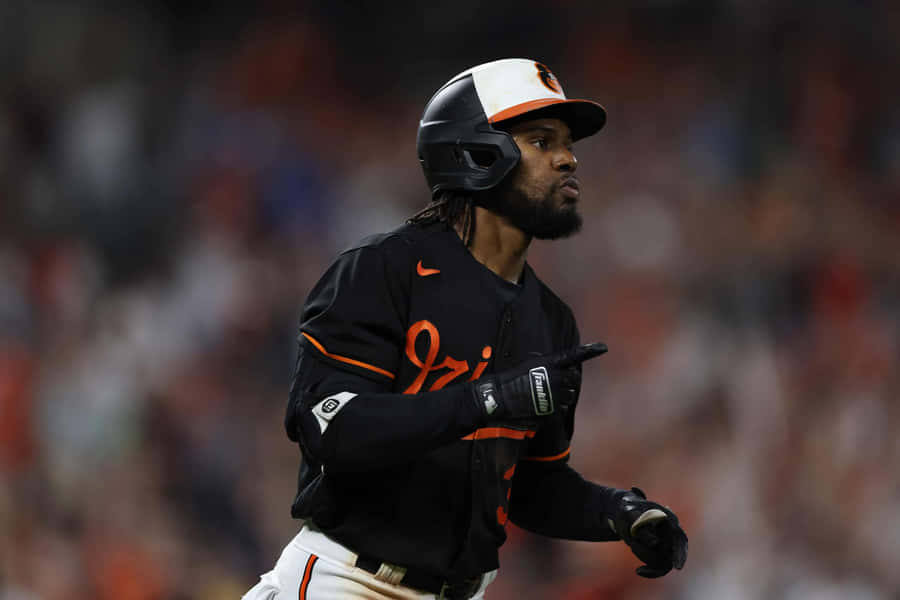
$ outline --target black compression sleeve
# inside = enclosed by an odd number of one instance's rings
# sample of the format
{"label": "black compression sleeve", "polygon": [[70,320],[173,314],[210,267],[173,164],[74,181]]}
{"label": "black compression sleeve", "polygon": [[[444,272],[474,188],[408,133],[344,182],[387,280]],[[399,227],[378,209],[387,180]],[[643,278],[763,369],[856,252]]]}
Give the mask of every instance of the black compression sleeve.
{"label": "black compression sleeve", "polygon": [[612,514],[613,494],[617,489],[591,483],[562,461],[546,462],[519,461],[513,481],[510,500],[510,519],[520,527],[545,536],[574,540],[593,541],[611,541],[620,539],[608,525],[607,517]]}
{"label": "black compression sleeve", "polygon": [[320,464],[334,472],[355,472],[376,470],[416,459],[423,454],[473,432],[484,424],[484,416],[473,400],[471,385],[457,385],[440,390],[411,395],[396,393],[361,392],[346,403],[322,431],[319,423],[310,408],[301,409],[300,424],[304,446]]}

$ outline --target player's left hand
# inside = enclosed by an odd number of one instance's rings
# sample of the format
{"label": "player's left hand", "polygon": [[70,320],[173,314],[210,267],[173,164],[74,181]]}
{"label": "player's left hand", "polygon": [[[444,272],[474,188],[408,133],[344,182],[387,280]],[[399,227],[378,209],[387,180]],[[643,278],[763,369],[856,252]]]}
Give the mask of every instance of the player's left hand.
{"label": "player's left hand", "polygon": [[635,569],[638,575],[649,578],[656,578],[665,575],[673,568],[682,569],[686,561],[688,546],[688,539],[675,514],[668,508],[646,499],[644,492],[638,488],[632,486],[631,490],[620,490],[616,495],[617,503],[613,518],[608,523],[630,548],[635,555],[646,564]]}
{"label": "player's left hand", "polygon": [[488,422],[499,419],[530,419],[551,415],[560,407],[570,407],[576,402],[580,383],[580,367],[583,362],[607,352],[607,346],[601,342],[577,346],[557,353],[536,356],[506,371],[493,375],[483,377],[470,384],[473,392],[473,400]]}

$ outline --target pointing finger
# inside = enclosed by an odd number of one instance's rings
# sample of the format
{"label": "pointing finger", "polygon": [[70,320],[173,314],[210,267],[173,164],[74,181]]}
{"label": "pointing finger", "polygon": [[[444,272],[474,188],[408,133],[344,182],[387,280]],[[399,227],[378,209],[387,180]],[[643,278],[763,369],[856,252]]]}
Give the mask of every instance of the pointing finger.
{"label": "pointing finger", "polygon": [[552,366],[563,368],[579,364],[585,361],[600,355],[609,351],[605,343],[595,343],[582,345],[561,354],[558,359],[552,362]]}

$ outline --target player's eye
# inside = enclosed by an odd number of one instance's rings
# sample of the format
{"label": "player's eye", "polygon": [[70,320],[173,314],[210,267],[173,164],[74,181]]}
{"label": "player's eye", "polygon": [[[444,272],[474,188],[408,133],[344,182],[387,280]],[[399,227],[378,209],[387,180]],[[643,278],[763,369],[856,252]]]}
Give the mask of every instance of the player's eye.
{"label": "player's eye", "polygon": [[550,146],[545,138],[535,138],[532,142],[536,147],[542,150],[545,150]]}

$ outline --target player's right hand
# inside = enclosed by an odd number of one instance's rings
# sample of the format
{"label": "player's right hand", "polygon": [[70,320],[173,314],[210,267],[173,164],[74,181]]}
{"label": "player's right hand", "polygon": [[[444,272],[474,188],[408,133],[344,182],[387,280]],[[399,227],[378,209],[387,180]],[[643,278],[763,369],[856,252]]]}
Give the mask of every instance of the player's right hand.
{"label": "player's right hand", "polygon": [[561,406],[575,403],[580,380],[580,364],[607,351],[607,346],[601,342],[579,346],[565,351],[537,357],[504,372],[476,380],[473,387],[475,402],[488,420],[534,418],[553,414]]}

